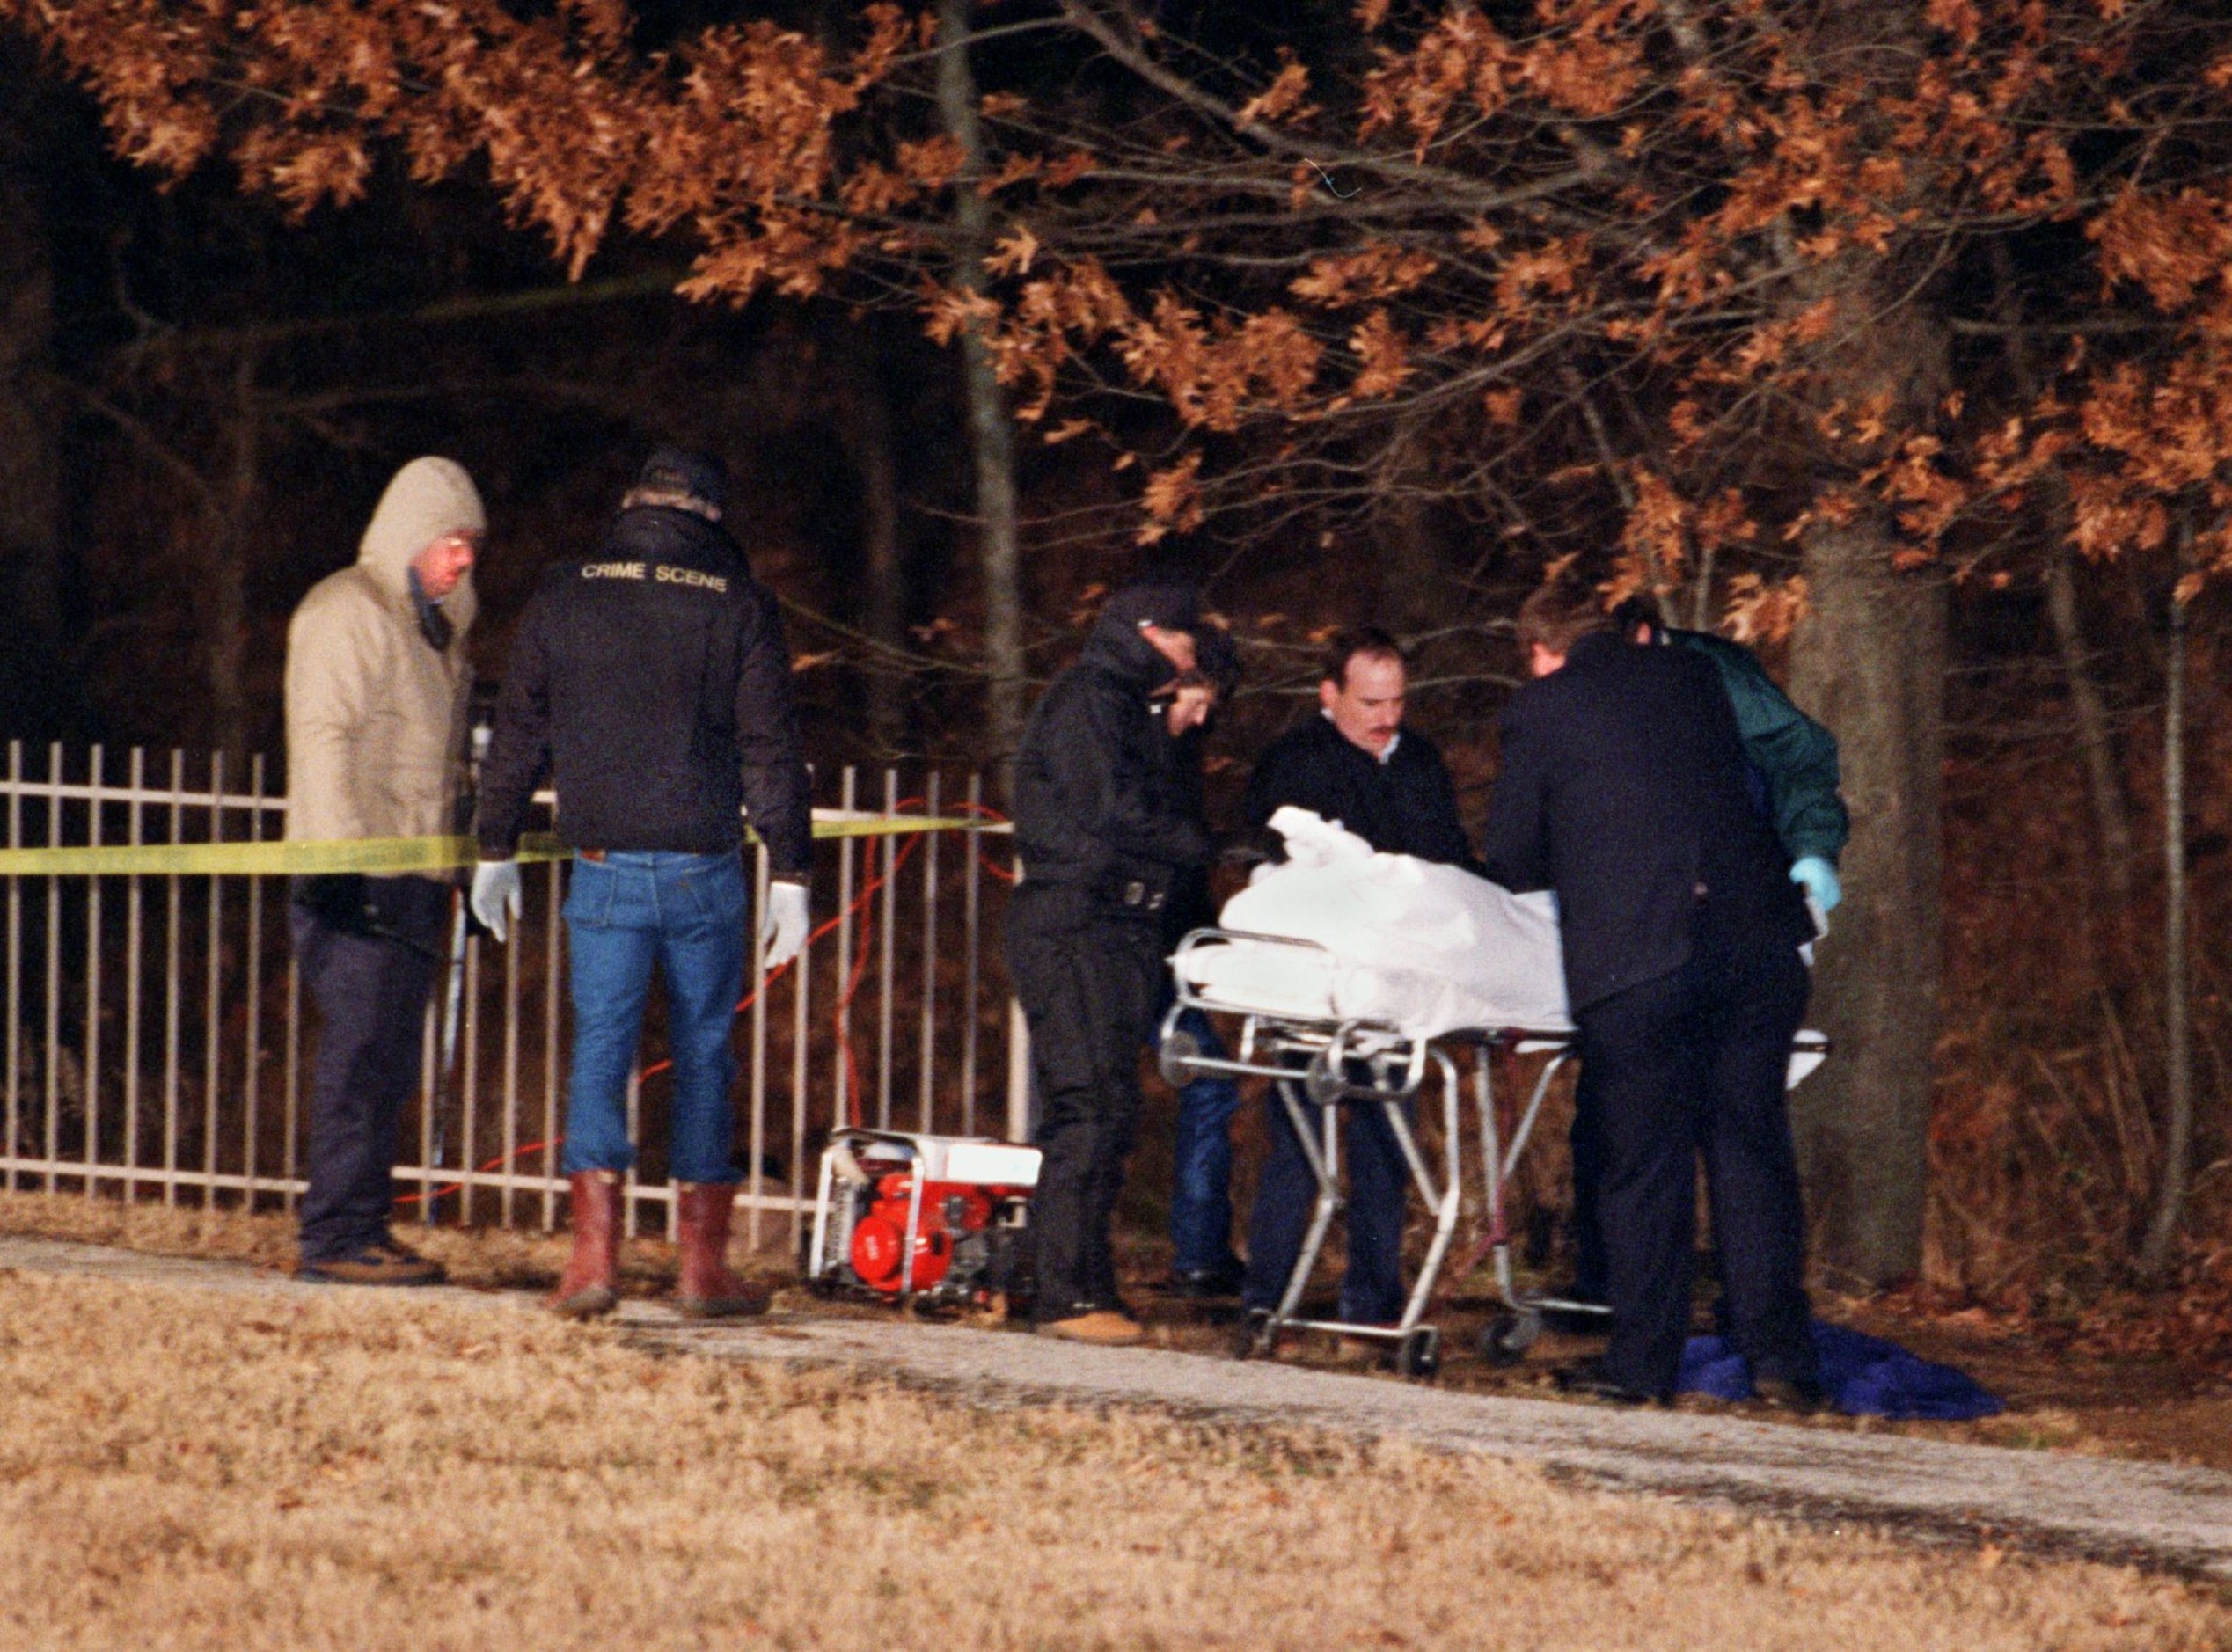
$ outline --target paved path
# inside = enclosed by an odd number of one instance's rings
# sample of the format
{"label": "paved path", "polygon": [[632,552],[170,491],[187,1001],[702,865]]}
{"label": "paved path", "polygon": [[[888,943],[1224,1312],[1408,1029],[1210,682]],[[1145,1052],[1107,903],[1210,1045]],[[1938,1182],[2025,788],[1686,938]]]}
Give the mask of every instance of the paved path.
{"label": "paved path", "polygon": [[[629,1302],[619,1321],[641,1343],[698,1355],[845,1366],[962,1393],[976,1404],[1010,1405],[1043,1397],[1090,1405],[1140,1403],[1230,1422],[1260,1422],[1413,1441],[1437,1448],[1531,1463],[1589,1481],[1780,1511],[1816,1522],[1849,1520],[1925,1534],[1980,1534],[2055,1553],[2133,1561],[2232,1582],[2232,1473],[1779,1425],[1684,1412],[1634,1412],[1526,1398],[1458,1393],[1378,1378],[1152,1349],[1094,1349],[948,1325],[780,1314],[743,1324],[709,1326],[685,1321],[659,1304]],[[267,1294],[332,1291],[240,1265],[160,1257],[57,1241],[0,1237],[0,1269],[99,1275],[199,1289]],[[444,1288],[424,1297],[501,1312],[531,1308],[530,1298]]]}

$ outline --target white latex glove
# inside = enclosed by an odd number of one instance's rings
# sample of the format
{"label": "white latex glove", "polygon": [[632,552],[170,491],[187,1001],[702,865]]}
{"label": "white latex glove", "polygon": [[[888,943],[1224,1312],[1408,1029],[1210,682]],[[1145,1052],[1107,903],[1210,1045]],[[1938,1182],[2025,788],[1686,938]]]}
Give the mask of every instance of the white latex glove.
{"label": "white latex glove", "polygon": [[761,916],[760,936],[765,953],[765,969],[771,972],[794,959],[806,942],[809,928],[809,892],[804,883],[771,881]]}
{"label": "white latex glove", "polygon": [[522,875],[516,861],[479,861],[473,875],[470,901],[473,914],[500,944],[507,940],[509,921],[516,918],[522,911]]}

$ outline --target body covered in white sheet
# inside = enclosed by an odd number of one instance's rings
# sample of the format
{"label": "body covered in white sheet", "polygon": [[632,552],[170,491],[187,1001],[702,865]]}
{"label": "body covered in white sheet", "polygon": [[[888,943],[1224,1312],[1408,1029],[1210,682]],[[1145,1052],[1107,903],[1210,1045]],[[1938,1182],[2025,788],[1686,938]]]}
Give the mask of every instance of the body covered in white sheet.
{"label": "body covered in white sheet", "polygon": [[1189,976],[1204,996],[1237,1008],[1306,1019],[1366,1020],[1394,1025],[1413,1037],[1431,1037],[1462,1027],[1562,1032],[1569,1027],[1555,908],[1548,894],[1518,895],[1458,867],[1373,851],[1365,840],[1306,810],[1288,807],[1274,812],[1268,823],[1284,838],[1287,861],[1259,871],[1251,885],[1227,902],[1218,919],[1221,929],[1313,941],[1324,949],[1242,943],[1196,948],[1186,960]]}

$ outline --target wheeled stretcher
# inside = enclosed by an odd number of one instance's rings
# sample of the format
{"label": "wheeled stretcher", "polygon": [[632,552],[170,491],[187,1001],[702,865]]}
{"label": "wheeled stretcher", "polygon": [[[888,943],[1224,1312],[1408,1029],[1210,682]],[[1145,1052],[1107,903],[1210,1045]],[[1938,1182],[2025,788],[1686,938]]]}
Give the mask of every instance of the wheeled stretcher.
{"label": "wheeled stretcher", "polygon": [[[1483,1333],[1481,1352],[1497,1363],[1518,1360],[1541,1333],[1545,1312],[1603,1313],[1602,1305],[1519,1290],[1512,1265],[1507,1195],[1555,1076],[1573,1055],[1570,1028],[1463,1028],[1430,1037],[1409,1034],[1387,1023],[1339,1015],[1328,995],[1320,1013],[1285,993],[1275,1006],[1249,1004],[1201,982],[1221,972],[1203,967],[1210,949],[1239,946],[1289,950],[1318,962],[1328,982],[1336,974],[1331,951],[1313,940],[1211,927],[1185,936],[1172,960],[1176,997],[1161,1028],[1160,1063],[1164,1079],[1176,1088],[1207,1072],[1270,1078],[1301,1146],[1317,1189],[1312,1221],[1277,1306],[1251,1312],[1241,1353],[1268,1356],[1284,1331],[1310,1330],[1388,1342],[1394,1369],[1407,1375],[1431,1376],[1439,1368],[1442,1336],[1426,1319],[1460,1220],[1463,1146],[1460,1077],[1452,1050],[1470,1047],[1484,1226],[1480,1244],[1460,1272],[1491,1260],[1500,1311]],[[1299,1304],[1343,1201],[1340,1169],[1341,1107],[1364,1105],[1381,1108],[1434,1228],[1400,1322],[1391,1327],[1303,1318]],[[1533,1079],[1508,1141],[1502,1139],[1489,1056],[1499,1048],[1549,1056]],[[1176,1023],[1188,1009],[1237,1016],[1241,1026],[1233,1055],[1211,1056]],[[1440,1098],[1443,1146],[1438,1167],[1429,1164],[1407,1106],[1428,1090]],[[1826,1054],[1826,1040],[1807,1031],[1793,1049],[1793,1083]]]}

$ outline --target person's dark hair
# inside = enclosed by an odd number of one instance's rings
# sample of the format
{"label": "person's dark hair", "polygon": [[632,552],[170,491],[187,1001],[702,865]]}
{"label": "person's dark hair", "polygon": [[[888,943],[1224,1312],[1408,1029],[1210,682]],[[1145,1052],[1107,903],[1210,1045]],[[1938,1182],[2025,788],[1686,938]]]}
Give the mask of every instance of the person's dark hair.
{"label": "person's dark hair", "polygon": [[1647,628],[1655,641],[1666,629],[1662,609],[1655,596],[1639,592],[1624,598],[1610,610],[1609,626],[1623,639],[1630,639],[1638,628]]}
{"label": "person's dark hair", "polygon": [[1543,584],[1526,599],[1518,612],[1516,627],[1517,639],[1523,651],[1538,643],[1552,654],[1563,655],[1583,637],[1606,630],[1611,621],[1591,590],[1577,583],[1562,581]]}
{"label": "person's dark hair", "polygon": [[1351,660],[1360,655],[1379,658],[1391,658],[1408,666],[1409,656],[1392,635],[1379,627],[1365,625],[1345,628],[1335,634],[1327,644],[1322,662],[1322,679],[1345,690],[1347,671]]}

